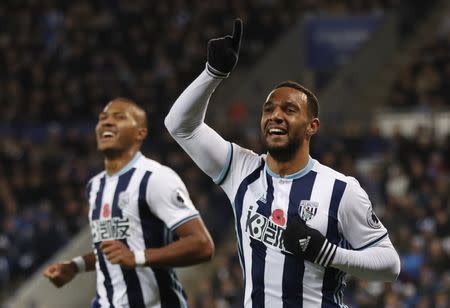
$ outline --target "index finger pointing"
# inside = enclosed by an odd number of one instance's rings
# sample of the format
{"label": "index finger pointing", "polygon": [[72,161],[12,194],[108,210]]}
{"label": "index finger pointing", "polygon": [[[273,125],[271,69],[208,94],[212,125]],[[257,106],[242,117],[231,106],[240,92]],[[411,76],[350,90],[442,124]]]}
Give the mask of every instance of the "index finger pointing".
{"label": "index finger pointing", "polygon": [[243,24],[241,19],[238,18],[234,20],[233,32],[232,37],[232,46],[234,50],[238,52],[239,50],[242,36]]}

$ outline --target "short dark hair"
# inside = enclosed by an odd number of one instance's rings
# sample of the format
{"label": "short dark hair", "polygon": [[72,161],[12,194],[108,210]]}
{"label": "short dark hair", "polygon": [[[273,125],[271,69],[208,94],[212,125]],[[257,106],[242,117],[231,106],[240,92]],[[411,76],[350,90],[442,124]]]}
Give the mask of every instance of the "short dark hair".
{"label": "short dark hair", "polygon": [[144,122],[140,123],[144,128],[148,128],[148,121],[147,116],[148,118],[147,112],[135,101],[129,98],[125,97],[117,97],[113,99],[112,98],[111,102],[116,101],[120,101],[128,104],[132,106],[138,110],[139,111],[143,113],[143,121]]}
{"label": "short dark hair", "polygon": [[274,89],[277,89],[283,87],[287,87],[295,89],[303,93],[307,96],[307,102],[308,112],[310,116],[315,118],[318,117],[319,113],[319,103],[317,97],[310,90],[296,82],[294,81],[288,80],[282,82],[277,85],[276,85]]}

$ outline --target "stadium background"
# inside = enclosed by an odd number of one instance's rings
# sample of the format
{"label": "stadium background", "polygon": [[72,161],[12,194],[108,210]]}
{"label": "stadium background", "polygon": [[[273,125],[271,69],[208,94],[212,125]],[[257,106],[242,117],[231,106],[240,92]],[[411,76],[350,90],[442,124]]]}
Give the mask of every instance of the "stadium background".
{"label": "stadium background", "polygon": [[313,140],[312,155],[323,163],[358,179],[371,198],[375,210],[389,230],[391,238],[401,257],[402,273],[394,284],[374,283],[350,279],[346,291],[346,303],[353,307],[450,307],[450,210],[449,189],[450,125],[450,12],[447,1],[291,0],[202,1],[198,0],[157,1],[108,1],[4,0],[0,4],[0,264],[0,307],[54,307],[63,300],[65,307],[79,307],[79,302],[89,302],[94,286],[91,280],[95,274],[87,274],[60,290],[52,288],[37,271],[54,256],[71,256],[78,245],[90,246],[86,238],[87,214],[84,186],[88,178],[102,169],[102,158],[96,151],[93,129],[97,115],[103,105],[116,96],[128,96],[143,105],[149,114],[149,137],[143,148],[144,153],[174,168],[184,180],[216,243],[217,253],[211,263],[182,271],[192,307],[239,307],[243,290],[233,231],[232,212],[224,195],[192,162],[170,138],[163,125],[163,119],[174,100],[204,67],[207,39],[230,32],[233,18],[240,16],[244,22],[244,39],[237,69],[216,93],[210,105],[207,122],[228,139],[261,152],[258,125],[261,105],[269,89],[278,82],[287,79],[297,80],[315,91],[321,103],[322,130]]}

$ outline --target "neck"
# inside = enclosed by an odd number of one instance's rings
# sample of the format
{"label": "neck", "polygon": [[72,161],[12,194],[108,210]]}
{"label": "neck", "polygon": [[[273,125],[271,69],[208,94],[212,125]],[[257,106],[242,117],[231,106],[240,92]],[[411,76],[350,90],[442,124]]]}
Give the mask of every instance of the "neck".
{"label": "neck", "polygon": [[286,161],[282,161],[276,160],[272,155],[268,154],[266,159],[268,167],[274,172],[283,177],[294,173],[306,167],[309,160],[309,144],[305,142],[298,150],[295,154],[290,160]]}
{"label": "neck", "polygon": [[138,149],[132,149],[118,153],[111,153],[105,154],[104,159],[105,168],[106,172],[108,175],[112,175],[116,173],[129,163],[136,154],[138,151]]}

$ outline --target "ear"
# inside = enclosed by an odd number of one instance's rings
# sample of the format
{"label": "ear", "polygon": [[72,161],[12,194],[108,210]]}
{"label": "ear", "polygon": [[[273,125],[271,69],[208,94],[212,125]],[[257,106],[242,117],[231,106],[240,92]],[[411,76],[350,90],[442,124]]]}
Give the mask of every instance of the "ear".
{"label": "ear", "polygon": [[309,138],[318,132],[318,131],[320,127],[320,122],[318,118],[313,118],[309,123],[307,128],[306,130],[306,134]]}
{"label": "ear", "polygon": [[137,131],[136,137],[137,141],[138,141],[142,142],[146,137],[148,132],[147,128],[139,128]]}

